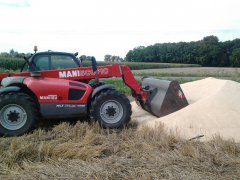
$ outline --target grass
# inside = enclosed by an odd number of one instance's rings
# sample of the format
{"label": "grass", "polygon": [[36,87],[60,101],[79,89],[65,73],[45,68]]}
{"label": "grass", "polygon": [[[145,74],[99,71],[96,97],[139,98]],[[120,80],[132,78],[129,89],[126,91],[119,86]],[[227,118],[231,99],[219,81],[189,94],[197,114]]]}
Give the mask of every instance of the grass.
{"label": "grass", "polygon": [[0,68],[0,73],[9,72],[11,72],[15,70],[3,69],[5,68]]}
{"label": "grass", "polygon": [[[185,67],[200,67],[200,65],[194,64],[183,64],[165,63],[152,63],[134,62],[119,62],[119,64],[123,64],[128,65],[132,70],[147,69],[151,69],[153,68],[158,69],[167,68],[171,68],[180,67],[178,68]],[[21,58],[2,57],[0,55],[0,68],[4,69],[19,70],[21,69],[25,61]],[[109,62],[99,61],[96,63],[100,66],[109,65],[109,64],[113,64],[113,62]],[[91,66],[91,62],[87,61],[84,61],[83,65],[86,66]]]}
{"label": "grass", "polygon": [[[176,68],[193,67],[201,67],[200,65],[194,64],[184,64],[168,63],[152,63],[136,62],[119,62],[119,64],[123,64],[129,66],[131,69],[132,70],[150,69],[157,69],[172,68]],[[98,65],[106,65],[111,64],[113,63],[109,62],[98,61]],[[90,65],[89,61],[88,64],[89,65]]]}
{"label": "grass", "polygon": [[173,134],[167,134],[163,126],[159,126],[157,131],[153,131],[147,128],[138,131],[135,124],[131,124],[123,130],[112,130],[102,129],[95,123],[92,124],[76,122],[63,122],[59,124],[56,122],[51,122],[47,126],[43,126],[31,134],[20,137],[4,138],[0,138],[0,179],[68,179],[238,179],[240,176],[240,145],[231,141],[225,141],[216,136],[212,141],[205,143],[197,141],[186,141]]}
{"label": "grass", "polygon": [[0,57],[0,69],[7,69],[17,71],[15,70],[20,70],[23,65],[25,61],[24,62],[23,58],[18,58],[4,57]]}
{"label": "grass", "polygon": [[166,79],[182,81],[183,80],[186,82],[190,81],[204,78],[209,77],[213,77],[218,78],[231,80],[235,81],[240,82],[240,68],[216,68],[212,67],[210,68],[205,67],[202,67],[198,68],[176,68],[157,70],[158,69],[144,70],[134,70],[133,72],[135,76],[151,76]]}
{"label": "grass", "polygon": [[[134,74],[134,75],[141,76],[151,76],[168,77],[222,77],[218,74],[206,73],[201,74],[187,73],[169,73],[153,72],[137,72],[135,73]],[[223,77],[232,77],[232,75],[228,74],[222,74]]]}
{"label": "grass", "polygon": [[131,95],[131,89],[127,86],[124,84],[123,80],[118,78],[119,79],[115,78],[113,79],[106,79],[100,80],[103,82],[107,84],[111,84],[115,86],[118,91],[120,91],[125,94],[130,95]]}

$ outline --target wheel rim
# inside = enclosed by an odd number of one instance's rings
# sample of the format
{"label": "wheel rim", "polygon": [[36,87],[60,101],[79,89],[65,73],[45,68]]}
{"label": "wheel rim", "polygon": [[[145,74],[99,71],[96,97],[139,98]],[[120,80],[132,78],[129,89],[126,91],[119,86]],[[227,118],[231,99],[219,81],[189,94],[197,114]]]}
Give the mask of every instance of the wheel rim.
{"label": "wheel rim", "polygon": [[14,104],[10,104],[5,106],[1,109],[0,114],[1,116],[0,123],[3,127],[9,130],[15,130],[19,129],[24,126],[27,120],[27,114],[24,108],[23,109],[20,105]]}
{"label": "wheel rim", "polygon": [[121,120],[121,119],[123,115],[123,109],[122,105],[118,102],[114,100],[109,100],[105,102],[101,105],[100,110],[100,115],[103,121],[107,122],[105,123],[109,123],[111,124],[116,123]]}

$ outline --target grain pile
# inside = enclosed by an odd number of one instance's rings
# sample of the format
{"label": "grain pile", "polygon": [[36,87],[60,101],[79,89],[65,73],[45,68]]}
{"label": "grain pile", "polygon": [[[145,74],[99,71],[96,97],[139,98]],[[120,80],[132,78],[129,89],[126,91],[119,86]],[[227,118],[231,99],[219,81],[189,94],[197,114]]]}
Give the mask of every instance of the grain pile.
{"label": "grain pile", "polygon": [[178,134],[184,138],[188,139],[200,135],[204,135],[204,137],[200,140],[204,141],[212,139],[212,137],[220,135],[224,139],[232,139],[236,141],[236,142],[240,142],[240,83],[232,81],[226,80],[221,80],[213,78],[207,78],[205,79],[188,83],[182,84],[181,87],[190,105],[176,112],[161,118],[156,117],[151,115],[143,110],[134,103],[132,103],[133,109],[133,120],[139,124],[139,128],[146,126],[154,129],[159,123],[163,123],[167,130]]}

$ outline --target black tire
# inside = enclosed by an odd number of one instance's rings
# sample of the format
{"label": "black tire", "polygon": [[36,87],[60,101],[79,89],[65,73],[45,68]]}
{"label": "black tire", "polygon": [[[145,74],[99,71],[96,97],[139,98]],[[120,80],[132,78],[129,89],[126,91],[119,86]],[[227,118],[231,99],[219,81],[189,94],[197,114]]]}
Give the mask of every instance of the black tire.
{"label": "black tire", "polygon": [[8,93],[10,94],[6,94],[0,95],[0,135],[7,136],[18,136],[28,132],[32,130],[38,119],[38,112],[36,104],[32,98],[26,94],[22,93]]}
{"label": "black tire", "polygon": [[108,89],[110,90],[100,92],[100,93],[96,95],[94,99],[92,100],[90,108],[90,117],[95,120],[99,122],[100,126],[106,128],[121,128],[125,126],[130,120],[132,112],[131,109],[131,105],[128,98],[123,94],[115,90],[112,90]]}

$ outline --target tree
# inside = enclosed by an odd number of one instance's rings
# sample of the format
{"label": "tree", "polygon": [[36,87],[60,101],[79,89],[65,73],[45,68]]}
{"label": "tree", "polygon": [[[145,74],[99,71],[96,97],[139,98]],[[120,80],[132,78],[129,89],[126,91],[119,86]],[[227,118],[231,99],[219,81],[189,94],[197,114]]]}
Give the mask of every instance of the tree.
{"label": "tree", "polygon": [[104,57],[104,61],[109,62],[111,61],[111,55],[105,55]]}
{"label": "tree", "polygon": [[233,50],[231,55],[230,58],[230,62],[231,66],[236,67],[240,67],[240,48],[237,48]]}
{"label": "tree", "polygon": [[104,61],[109,62],[122,62],[123,60],[124,59],[118,56],[112,55],[105,55],[104,57]]}
{"label": "tree", "polygon": [[[171,63],[184,63],[199,64],[203,66],[219,66],[223,67],[226,66],[230,66],[230,57],[234,49],[240,48],[240,39],[236,39],[231,41],[220,42],[217,36],[210,35],[212,36],[205,36],[202,40],[189,42],[167,43],[159,43],[145,47],[143,46],[139,46],[128,52],[125,58],[126,61],[135,62],[150,62]],[[238,61],[232,57],[231,66],[238,66]]]}
{"label": "tree", "polygon": [[14,57],[15,51],[14,53],[14,49],[11,49],[9,53],[11,57]]}
{"label": "tree", "polygon": [[9,57],[10,56],[8,52],[1,52],[1,56],[5,57]]}
{"label": "tree", "polygon": [[212,36],[208,36],[204,37],[202,41],[207,44],[210,45],[217,45],[219,41],[218,37],[216,36],[210,35]]}
{"label": "tree", "polygon": [[16,51],[13,50],[15,49],[12,49],[9,51],[9,55],[12,57],[22,57],[21,53],[22,54],[21,52],[20,54]]}

